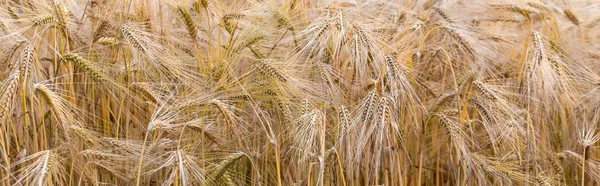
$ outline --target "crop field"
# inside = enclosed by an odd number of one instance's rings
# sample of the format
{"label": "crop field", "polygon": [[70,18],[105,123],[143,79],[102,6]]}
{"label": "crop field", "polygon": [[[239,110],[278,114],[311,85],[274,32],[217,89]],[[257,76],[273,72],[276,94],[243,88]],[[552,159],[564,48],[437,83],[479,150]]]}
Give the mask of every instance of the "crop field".
{"label": "crop field", "polygon": [[0,0],[0,186],[144,185],[255,186],[368,186],[531,185],[600,185],[600,1],[594,0],[110,0]]}

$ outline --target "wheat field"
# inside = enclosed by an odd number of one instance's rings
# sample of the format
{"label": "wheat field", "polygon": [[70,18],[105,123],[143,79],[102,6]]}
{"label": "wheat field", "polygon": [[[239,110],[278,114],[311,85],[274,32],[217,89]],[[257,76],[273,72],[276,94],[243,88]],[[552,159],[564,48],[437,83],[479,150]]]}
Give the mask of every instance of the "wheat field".
{"label": "wheat field", "polygon": [[589,0],[216,0],[0,0],[0,186],[35,185],[156,185],[247,186],[402,185],[578,185],[583,186],[600,185],[600,1]]}

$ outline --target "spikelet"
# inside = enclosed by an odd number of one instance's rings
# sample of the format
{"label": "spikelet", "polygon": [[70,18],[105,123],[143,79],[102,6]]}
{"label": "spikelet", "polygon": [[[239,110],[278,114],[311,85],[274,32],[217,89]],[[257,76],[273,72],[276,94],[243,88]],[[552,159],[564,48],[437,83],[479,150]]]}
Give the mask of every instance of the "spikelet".
{"label": "spikelet", "polygon": [[147,130],[153,132],[151,131],[155,131],[157,129],[162,130],[169,129],[171,128],[171,124],[167,122],[163,121],[159,119],[154,119],[149,122],[147,126]]}
{"label": "spikelet", "polygon": [[527,2],[527,5],[534,8],[547,12],[551,10],[545,5],[541,3],[535,2]]}
{"label": "spikelet", "polygon": [[408,150],[406,148],[406,135],[404,131],[405,130],[403,130],[399,128],[397,130],[397,138],[398,142],[402,147],[403,149],[407,154],[409,161],[411,161],[411,163],[412,165],[412,160],[410,158],[410,156],[408,156]]}
{"label": "spikelet", "polygon": [[513,23],[518,23],[522,22],[522,21],[513,17],[497,17],[493,18],[487,19],[482,19],[482,21],[494,22],[494,23],[498,22]]}
{"label": "spikelet", "polygon": [[237,184],[233,181],[232,176],[230,172],[231,171],[226,171],[221,177],[222,182],[224,182],[225,186],[234,186],[239,185]]}
{"label": "spikelet", "polygon": [[470,71],[466,71],[459,73],[457,77],[456,78],[456,84],[460,87],[461,87],[466,84],[473,81],[474,78],[474,74]]}
{"label": "spikelet", "polygon": [[314,32],[316,33],[314,38],[312,39],[317,39],[321,38],[328,29],[329,28],[329,24],[324,23],[320,23],[322,24],[316,25],[315,24],[314,29],[311,29],[311,33]]}
{"label": "spikelet", "polygon": [[514,4],[494,4],[490,6],[492,7],[492,8],[505,10],[515,12],[520,14],[524,16],[524,17],[528,17],[529,15],[530,14],[535,12],[534,10],[524,7]]}
{"label": "spikelet", "polygon": [[524,182],[528,182],[530,180],[525,179],[523,174],[514,163],[508,162],[499,161],[480,155],[476,153],[469,153],[468,156],[468,161],[473,164],[472,169],[478,169],[486,173],[486,177],[489,176],[497,180],[501,180],[507,183],[512,183],[512,181]]}
{"label": "spikelet", "polygon": [[197,14],[200,14],[204,8],[208,13],[209,7],[209,1],[207,0],[194,0],[192,4],[192,6],[194,10]]}
{"label": "spikelet", "polygon": [[446,109],[448,110],[443,110],[439,112],[449,116],[457,116],[459,114],[458,110],[454,109]]}
{"label": "spikelet", "polygon": [[487,99],[493,100],[497,100],[499,97],[499,96],[496,91],[491,88],[486,84],[480,81],[473,81],[474,88],[484,95]]}
{"label": "spikelet", "polygon": [[440,21],[435,24],[439,26],[448,33],[455,41],[459,43],[463,50],[465,50],[470,56],[474,56],[474,48],[472,45],[460,31],[444,22]]}
{"label": "spikelet", "polygon": [[556,174],[560,175],[564,175],[564,170],[557,158],[555,156],[551,156],[549,159],[549,161]]}
{"label": "spikelet", "polygon": [[177,9],[177,11],[182,18],[185,24],[187,30],[191,38],[195,39],[197,38],[197,30],[196,26],[192,17],[187,9],[180,6],[178,6]]}
{"label": "spikelet", "polygon": [[563,152],[558,153],[559,156],[568,158],[580,165],[583,163],[584,159],[581,155],[572,151],[568,150],[564,150]]}
{"label": "spikelet", "polygon": [[285,100],[281,98],[278,98],[277,103],[278,108],[282,114],[283,116],[284,124],[291,124],[293,121],[292,112],[290,108],[289,103]]}
{"label": "spikelet", "polygon": [[69,32],[67,26],[67,12],[65,12],[65,7],[59,4],[55,1],[55,4],[53,8],[54,10],[54,16],[56,24],[58,27],[60,31],[64,36],[65,37],[69,37]]}
{"label": "spikelet", "polygon": [[6,25],[4,23],[0,22],[0,33],[6,33],[7,31]]}
{"label": "spikelet", "polygon": [[544,47],[540,33],[536,31],[534,31],[532,32],[533,40],[533,51],[534,49],[533,58],[533,64],[531,64],[531,68],[535,68],[534,67],[539,65],[546,56],[545,52]]}
{"label": "spikelet", "polygon": [[463,137],[464,135],[458,124],[452,119],[451,119],[446,115],[442,113],[437,113],[434,115],[438,116],[440,124],[443,126],[446,132],[450,138],[452,143],[457,150],[465,155],[468,153],[466,146],[465,140]]}
{"label": "spikelet", "polygon": [[88,130],[76,125],[73,125],[69,127],[69,130],[79,137],[86,141],[88,144],[92,145],[97,141],[95,136],[92,135]]}
{"label": "spikelet", "polygon": [[[184,150],[178,149],[179,150],[169,151],[163,154],[166,159],[162,160],[158,167],[148,171],[143,174],[150,175],[163,172],[162,170],[169,173],[167,178],[162,181],[162,185],[179,185],[175,183],[181,183],[181,185],[206,185],[205,173],[203,168],[197,163],[197,159],[193,156],[188,155]],[[212,180],[210,180],[212,185]]]}
{"label": "spikelet", "polygon": [[236,28],[237,26],[231,21],[243,18],[244,16],[243,14],[233,13],[232,14],[228,14],[224,15],[222,19],[224,28],[225,28],[227,32],[231,34]]}
{"label": "spikelet", "polygon": [[340,127],[340,132],[339,136],[343,138],[344,137],[346,136],[350,129],[350,115],[348,111],[345,106],[341,105],[339,109]]}
{"label": "spikelet", "polygon": [[97,29],[93,31],[92,37],[93,41],[96,41],[102,38],[106,35],[107,35],[106,33],[111,26],[108,21],[104,20],[103,19]]}
{"label": "spikelet", "polygon": [[96,42],[103,45],[113,45],[117,44],[117,42],[116,38],[112,37],[101,37],[97,39]]}
{"label": "spikelet", "polygon": [[213,99],[209,101],[209,104],[216,106],[221,113],[226,119],[229,124],[232,124],[234,121],[235,114],[228,109],[226,104],[220,100],[216,99]]}
{"label": "spikelet", "polygon": [[[11,47],[6,50],[2,51],[4,52],[4,55],[0,57],[1,61],[0,63],[8,63],[8,62],[16,52],[19,47],[25,42],[23,41],[17,41],[17,43],[13,44]],[[9,66],[9,68],[12,68],[12,63],[10,63]]]}
{"label": "spikelet", "polygon": [[99,82],[102,82],[106,80],[105,76],[100,72],[95,69],[92,65],[92,62],[78,55],[78,54],[71,53],[69,54],[65,54],[64,58],[68,61],[74,62],[75,64],[91,75],[92,79]]}
{"label": "spikelet", "polygon": [[30,155],[17,162],[14,162],[14,165],[18,165],[22,167],[19,171],[19,174],[14,176],[13,183],[15,185],[35,185],[39,186],[46,185],[52,185],[52,183],[65,183],[66,179],[63,175],[61,171],[66,171],[66,170],[60,158],[60,155],[54,150],[44,150]]}
{"label": "spikelet", "polygon": [[87,149],[89,150],[84,150],[78,153],[89,159],[94,160],[106,160],[112,157],[117,156],[106,152],[95,150]]}
{"label": "spikelet", "polygon": [[201,3],[202,7],[207,8],[209,4],[209,0],[200,0],[200,5]]}
{"label": "spikelet", "polygon": [[59,100],[56,94],[48,88],[45,84],[41,83],[36,83],[34,86],[34,92],[40,95],[48,105],[52,107],[56,107],[59,103],[58,102]]}
{"label": "spikelet", "polygon": [[293,139],[293,144],[296,146],[300,146],[304,149],[297,151],[298,153],[294,156],[300,157],[300,162],[304,162],[308,160],[313,155],[311,154],[316,152],[318,148],[318,142],[317,144],[320,129],[322,126],[322,113],[318,110],[314,109],[309,112],[304,114],[303,114],[294,121],[295,125],[293,132],[297,137]]}
{"label": "spikelet", "polygon": [[434,103],[432,109],[431,107],[431,111],[436,111],[443,107],[445,104],[453,100],[457,94],[454,92],[450,93],[446,93],[439,96]]}
{"label": "spikelet", "polygon": [[11,104],[16,93],[18,85],[21,75],[21,71],[19,68],[15,68],[7,80],[6,85],[2,91],[3,91],[1,96],[0,94],[0,110],[0,121],[2,121],[5,119],[3,114],[5,113],[3,112],[10,110]]}
{"label": "spikelet", "polygon": [[448,134],[452,138],[460,139],[456,134],[460,129],[458,125],[446,115],[441,113],[440,113],[435,114],[439,117],[441,123]]}
{"label": "spikelet", "polygon": [[200,14],[202,11],[202,9],[206,6],[202,6],[204,5],[198,0],[194,0],[194,1],[192,5],[193,8],[196,13]]}
{"label": "spikelet", "polygon": [[57,23],[60,27],[65,28],[67,23],[67,14],[64,7],[58,4],[55,4],[54,9],[55,16]]}
{"label": "spikelet", "polygon": [[313,106],[311,102],[307,99],[303,99],[302,102],[300,110],[302,116],[303,115],[310,113],[313,109]]}
{"label": "spikelet", "polygon": [[579,26],[580,22],[579,20],[571,10],[567,9],[563,11],[565,12],[564,13],[567,18],[574,24],[578,26]]}
{"label": "spikelet", "polygon": [[561,157],[567,158],[576,164],[580,167],[586,166],[585,167],[585,174],[591,177],[595,180],[599,180],[600,179],[600,175],[598,174],[600,170],[600,162],[594,159],[587,159],[582,155],[572,151],[568,150],[565,150],[557,154]]}
{"label": "spikelet", "polygon": [[251,51],[256,57],[258,59],[262,59],[266,58],[266,56],[258,47],[251,45],[252,46],[248,46],[248,47]]}
{"label": "spikelet", "polygon": [[22,60],[20,66],[20,70],[22,73],[23,77],[23,81],[26,81],[28,78],[31,72],[31,70],[34,60],[34,56],[33,46],[32,48],[29,44],[24,50],[22,56]]}
{"label": "spikelet", "polygon": [[6,6],[8,13],[11,17],[13,19],[19,19],[19,17],[15,12],[10,6]]}
{"label": "spikelet", "polygon": [[470,103],[477,109],[482,118],[483,118],[487,119],[491,121],[495,121],[495,115],[493,115],[491,111],[483,105],[482,101],[481,101],[477,99],[470,99],[469,102]]}
{"label": "spikelet", "polygon": [[160,100],[159,99],[155,91],[152,90],[147,84],[143,83],[134,83],[132,87],[133,89],[140,90],[140,92],[152,101],[152,102],[156,103]]}
{"label": "spikelet", "polygon": [[363,44],[368,48],[372,46],[373,46],[371,40],[371,39],[367,33],[367,32],[363,26],[356,24],[354,25],[353,26],[354,30],[355,30],[358,37]]}
{"label": "spikelet", "polygon": [[316,69],[319,74],[320,77],[322,81],[329,85],[333,85],[334,81],[332,79],[329,72],[326,67],[325,64],[319,63],[318,63],[314,66],[316,66]]}
{"label": "spikelet", "polygon": [[257,60],[254,64],[255,67],[264,75],[268,76],[281,82],[286,82],[289,80],[288,79],[287,75],[283,74],[279,69],[271,64],[265,60]]}
{"label": "spikelet", "polygon": [[[186,127],[203,134],[206,138],[208,140],[214,143],[218,146],[219,146],[222,144],[222,140],[223,140],[219,135],[212,130],[210,125],[203,125],[205,126],[198,124],[187,124]],[[159,125],[161,124],[159,121]]]}
{"label": "spikelet", "polygon": [[236,53],[237,53],[243,49],[247,47],[256,43],[262,39],[266,37],[265,36],[261,34],[256,34],[243,41],[235,48],[234,48],[233,52]]}
{"label": "spikelet", "polygon": [[144,44],[138,37],[136,32],[138,32],[129,26],[125,24],[123,24],[122,26],[121,24],[120,31],[121,33],[134,47],[135,48],[141,51],[145,51]]}
{"label": "spikelet", "polygon": [[452,23],[453,22],[450,18],[449,16],[445,11],[438,7],[433,7],[433,10],[438,14],[445,20],[448,22]]}
{"label": "spikelet", "polygon": [[559,57],[555,55],[553,55],[548,59],[551,64],[551,65],[553,69],[557,75],[559,77],[563,76],[563,71],[561,65],[561,61]]}
{"label": "spikelet", "polygon": [[586,27],[586,28],[591,29],[600,23],[600,17],[595,18],[594,20],[590,21],[590,22]]}
{"label": "spikelet", "polygon": [[375,120],[377,124],[384,125],[386,119],[390,117],[389,102],[389,98],[385,97],[381,97],[378,103],[377,110],[377,114],[378,114]]}
{"label": "spikelet", "polygon": [[10,114],[9,114],[12,108],[13,99],[16,94],[16,92],[21,73],[19,69],[15,69],[9,78],[7,83],[3,90],[2,94],[0,96],[0,122],[4,122],[5,120]]}
{"label": "spikelet", "polygon": [[108,137],[103,137],[99,139],[98,140],[102,142],[101,144],[106,147],[109,148],[111,148],[115,150],[122,150],[130,153],[135,152],[139,150],[140,145],[133,143],[127,142],[129,141],[114,138]]}
{"label": "spikelet", "polygon": [[209,183],[211,183],[220,178],[227,170],[230,167],[238,160],[243,156],[246,155],[242,152],[237,152],[229,154],[224,160],[223,160],[209,169],[211,173],[209,179]]}
{"label": "spikelet", "polygon": [[40,26],[53,22],[57,21],[55,20],[53,15],[43,15],[41,16],[36,17],[30,22],[32,22],[32,26]]}
{"label": "spikelet", "polygon": [[277,21],[278,27],[289,28],[287,29],[292,29],[290,20],[285,16],[284,15],[277,11],[273,11],[273,15]]}
{"label": "spikelet", "polygon": [[553,184],[551,184],[550,179],[546,176],[542,174],[540,174],[535,178],[538,184],[542,186],[553,186]]}
{"label": "spikelet", "polygon": [[371,120],[375,111],[375,101],[377,98],[377,92],[374,88],[364,99],[363,103],[365,107],[363,112],[362,114],[363,118],[363,122],[367,122]]}
{"label": "spikelet", "polygon": [[398,77],[396,76],[401,75],[400,69],[397,64],[397,62],[394,56],[390,55],[386,55],[385,58],[386,65],[388,66],[390,72],[393,77]]}

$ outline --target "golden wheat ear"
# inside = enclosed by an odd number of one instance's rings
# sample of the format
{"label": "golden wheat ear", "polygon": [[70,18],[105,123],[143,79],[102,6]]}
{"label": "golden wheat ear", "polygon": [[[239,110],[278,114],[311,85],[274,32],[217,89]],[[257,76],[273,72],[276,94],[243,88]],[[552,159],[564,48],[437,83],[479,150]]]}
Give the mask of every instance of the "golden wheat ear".
{"label": "golden wheat ear", "polygon": [[182,6],[177,6],[176,9],[177,9],[177,13],[180,15],[183,20],[185,26],[188,32],[190,37],[194,40],[196,40],[197,36],[197,29],[196,24],[190,13],[186,7]]}
{"label": "golden wheat ear", "polygon": [[456,122],[456,120],[444,114],[440,113],[436,113],[435,116],[439,117],[439,122],[443,127],[447,134],[450,138],[453,145],[457,152],[460,152],[462,156],[468,156],[470,151],[469,148],[468,141],[465,137],[465,132],[461,129],[460,125]]}
{"label": "golden wheat ear", "polygon": [[90,74],[92,79],[99,82],[102,82],[106,80],[106,76],[92,65],[92,62],[82,57],[77,54],[67,54],[63,57],[68,61],[73,62],[89,74]]}
{"label": "golden wheat ear", "polygon": [[218,181],[227,171],[230,168],[238,161],[245,156],[246,156],[245,153],[241,152],[235,152],[228,155],[221,161],[207,168],[210,173],[207,177],[206,184],[213,184],[218,182]]}
{"label": "golden wheat ear", "polygon": [[93,150],[89,149],[87,150],[83,150],[78,153],[84,159],[85,165],[81,171],[85,178],[90,180],[93,182],[98,182],[97,178],[99,173],[107,173],[125,183],[131,183],[131,178],[127,175],[131,175],[131,171],[132,171],[130,167],[123,166],[124,164],[128,164],[132,165],[135,160],[128,155],[116,154],[109,150]]}
{"label": "golden wheat ear", "polygon": [[[487,176],[491,176],[496,180],[502,181],[504,185],[505,184],[526,183],[531,182],[525,178],[523,172],[517,168],[517,162],[513,161],[500,161],[490,158],[474,153],[473,153],[468,156],[469,162],[475,165],[471,167],[475,173],[478,178],[476,179],[481,179]],[[479,182],[484,182],[483,180],[479,180]]]}
{"label": "golden wheat ear", "polygon": [[587,175],[591,177],[594,181],[598,182],[600,179],[599,168],[600,170],[600,161],[593,159],[585,158],[585,156],[570,150],[565,150],[559,153],[558,152],[558,156],[562,157],[568,160],[569,161],[573,162],[581,168],[583,172],[582,173],[582,178],[584,178],[580,180],[585,180],[584,175]]}
{"label": "golden wheat ear", "polygon": [[18,185],[27,183],[35,185],[45,185],[53,183],[66,183],[67,178],[62,172],[67,170],[60,157],[62,157],[55,151],[48,150],[42,151],[27,156],[21,160],[13,163],[15,166],[20,164],[20,169],[14,170],[15,176],[16,174],[15,183]]}
{"label": "golden wheat ear", "polygon": [[13,100],[17,93],[16,91],[18,87],[18,83],[20,78],[21,72],[19,69],[15,69],[11,74],[9,78],[7,79],[5,83],[6,85],[1,88],[3,88],[2,93],[0,97],[0,108],[1,106],[0,115],[0,122],[4,122],[7,118],[9,114],[12,110]]}
{"label": "golden wheat ear", "polygon": [[198,161],[196,157],[190,155],[182,150],[166,152],[164,156],[167,158],[156,160],[160,161],[159,166],[153,169],[146,172],[147,175],[152,175],[162,171],[167,171],[168,177],[164,180],[162,184],[170,185],[174,183],[181,183],[184,185],[199,185],[207,183],[206,177],[206,173],[202,167],[197,163]]}

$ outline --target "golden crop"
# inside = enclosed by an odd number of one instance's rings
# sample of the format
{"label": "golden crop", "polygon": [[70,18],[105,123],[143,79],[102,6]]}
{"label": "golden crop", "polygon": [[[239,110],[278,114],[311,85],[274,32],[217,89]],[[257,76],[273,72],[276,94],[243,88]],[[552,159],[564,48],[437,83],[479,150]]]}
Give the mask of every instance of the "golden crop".
{"label": "golden crop", "polygon": [[600,185],[600,44],[600,2],[589,0],[395,0],[0,0],[0,169],[0,186],[21,185],[319,185]]}

